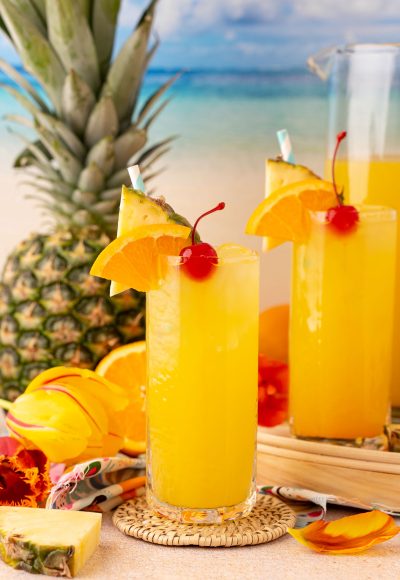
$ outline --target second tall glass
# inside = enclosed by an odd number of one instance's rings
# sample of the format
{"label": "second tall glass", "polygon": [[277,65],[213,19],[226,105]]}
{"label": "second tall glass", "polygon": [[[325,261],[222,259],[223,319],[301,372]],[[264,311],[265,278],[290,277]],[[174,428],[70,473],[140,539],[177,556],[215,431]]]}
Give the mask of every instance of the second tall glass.
{"label": "second tall glass", "polygon": [[308,241],[294,246],[292,289],[292,305],[290,331],[290,413],[293,434],[299,437],[332,440],[357,445],[372,444],[371,439],[376,439],[376,446],[380,444],[389,413],[396,258],[396,211],[387,208],[370,206],[358,207],[359,221],[355,231],[343,233],[336,231],[326,219],[326,212],[318,212],[311,215],[311,232]]}

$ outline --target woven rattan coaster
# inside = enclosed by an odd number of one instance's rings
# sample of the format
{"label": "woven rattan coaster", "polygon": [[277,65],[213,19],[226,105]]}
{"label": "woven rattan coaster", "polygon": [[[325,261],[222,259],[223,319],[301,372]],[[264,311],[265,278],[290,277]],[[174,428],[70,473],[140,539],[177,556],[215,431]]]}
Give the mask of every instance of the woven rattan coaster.
{"label": "woven rattan coaster", "polygon": [[294,512],[284,503],[272,496],[258,495],[256,504],[249,516],[236,520],[214,525],[184,524],[177,523],[154,515],[149,509],[144,497],[130,500],[119,507],[114,513],[113,522],[118,529],[125,534],[149,542],[169,546],[186,546],[193,545],[203,547],[230,547],[252,545],[269,542],[278,538],[285,534],[288,528],[293,526],[296,518]]}

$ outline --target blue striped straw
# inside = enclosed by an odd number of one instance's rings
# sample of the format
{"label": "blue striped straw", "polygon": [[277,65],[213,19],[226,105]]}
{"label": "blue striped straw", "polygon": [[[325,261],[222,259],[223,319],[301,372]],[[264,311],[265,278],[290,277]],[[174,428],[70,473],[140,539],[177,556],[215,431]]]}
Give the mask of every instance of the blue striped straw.
{"label": "blue striped straw", "polygon": [[281,153],[283,160],[291,164],[295,164],[295,158],[291,142],[288,131],[285,129],[277,131],[277,137],[281,151]]}
{"label": "blue striped straw", "polygon": [[128,166],[128,171],[132,184],[133,188],[140,191],[145,192],[145,187],[140,171],[139,165]]}

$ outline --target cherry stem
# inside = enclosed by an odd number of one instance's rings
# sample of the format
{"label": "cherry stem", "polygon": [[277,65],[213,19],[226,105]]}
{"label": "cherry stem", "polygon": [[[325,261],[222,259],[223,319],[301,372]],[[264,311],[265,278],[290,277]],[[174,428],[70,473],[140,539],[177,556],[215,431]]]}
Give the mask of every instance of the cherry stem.
{"label": "cherry stem", "polygon": [[206,216],[217,211],[222,210],[226,207],[224,202],[220,202],[217,206],[210,210],[204,213],[198,217],[192,229],[192,245],[195,245],[195,235],[197,226],[200,220]]}
{"label": "cherry stem", "polygon": [[336,139],[336,143],[332,160],[332,181],[334,189],[335,194],[337,198],[338,204],[339,206],[342,205],[342,199],[340,195],[338,193],[335,178],[335,168],[336,158],[340,144],[345,137],[347,136],[347,132],[345,131],[341,131],[343,132],[338,133]]}

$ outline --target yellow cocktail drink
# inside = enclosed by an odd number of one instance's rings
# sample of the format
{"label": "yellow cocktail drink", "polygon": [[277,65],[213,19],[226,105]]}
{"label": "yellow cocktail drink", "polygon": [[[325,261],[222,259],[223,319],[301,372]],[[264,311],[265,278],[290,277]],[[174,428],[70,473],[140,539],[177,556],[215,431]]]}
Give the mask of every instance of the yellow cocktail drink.
{"label": "yellow cocktail drink", "polygon": [[[383,159],[385,160],[373,159],[368,161],[358,160],[348,160],[340,159],[336,161],[335,174],[338,185],[344,187],[344,194],[346,202],[353,203],[363,203],[384,205],[395,209],[400,213],[400,159]],[[400,408],[400,273],[400,235],[397,241],[397,259],[399,265],[396,276],[396,295],[394,321],[394,351],[391,390],[391,400],[394,407]],[[326,167],[326,176],[330,175],[332,161],[328,160]]]}
{"label": "yellow cocktail drink", "polygon": [[337,232],[326,220],[326,212],[311,213],[311,231],[306,242],[294,245],[290,337],[290,414],[293,433],[298,437],[344,440],[360,440],[382,436],[388,415],[391,369],[396,250],[396,212],[388,208],[369,206],[359,206],[359,221],[355,230],[344,233]]}
{"label": "yellow cocktail drink", "polygon": [[203,280],[193,279],[183,270],[181,257],[168,258],[169,264],[161,288],[147,293],[148,387],[147,396],[148,444],[148,499],[157,512],[185,521],[221,521],[250,511],[255,499],[254,474],[257,418],[258,344],[258,295],[259,273],[258,257],[252,251],[236,246],[217,248],[218,261],[211,275]]}

